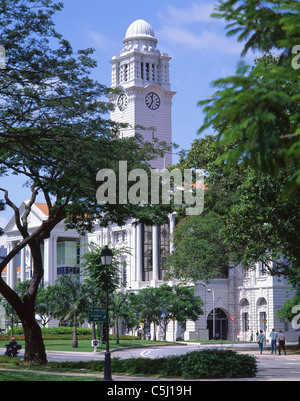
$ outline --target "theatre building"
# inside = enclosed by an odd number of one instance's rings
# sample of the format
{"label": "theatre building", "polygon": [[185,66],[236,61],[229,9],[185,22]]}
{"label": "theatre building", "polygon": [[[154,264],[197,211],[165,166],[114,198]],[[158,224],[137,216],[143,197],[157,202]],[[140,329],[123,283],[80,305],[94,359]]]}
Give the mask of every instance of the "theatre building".
{"label": "theatre building", "polygon": [[[292,289],[285,279],[270,276],[262,263],[258,263],[256,269],[250,272],[245,272],[241,266],[224,271],[216,278],[206,283],[199,283],[195,288],[195,294],[204,300],[204,313],[197,321],[177,322],[168,325],[167,339],[199,340],[214,337],[226,340],[250,340],[251,330],[255,334],[259,329],[269,332],[274,328],[285,332],[288,340],[296,341],[300,333],[295,331],[287,320],[276,318],[276,312],[293,293]],[[112,79],[112,87],[120,89],[119,95],[110,95],[110,101],[116,105],[111,115],[112,120],[122,123],[128,123],[128,127],[119,133],[124,137],[131,136],[138,132],[149,142],[154,137],[168,143],[172,143],[172,100],[176,93],[171,90],[170,77],[170,55],[159,52],[157,39],[151,26],[143,20],[137,20],[130,25],[125,36],[120,54],[111,59]],[[81,254],[87,251],[85,245],[92,242],[102,246],[109,244],[113,247],[128,246],[131,250],[131,255],[125,254],[120,263],[120,279],[127,291],[138,291],[144,288],[160,286],[164,281],[167,256],[172,250],[172,236],[176,223],[176,213],[169,215],[163,225],[159,226],[134,225],[130,219],[123,227],[114,225],[104,228],[97,226],[94,232],[81,238],[75,230],[66,230],[63,223],[57,225],[43,244],[42,249],[45,275],[44,273],[43,285],[52,285],[60,274],[78,274]],[[18,282],[30,279],[32,272],[32,261],[29,247],[25,247],[8,265],[3,275],[7,283],[14,288]],[[29,222],[29,232],[33,232],[47,218],[48,212],[46,205],[37,203],[32,206]],[[7,240],[6,245],[0,251],[0,257],[11,250],[21,239],[13,217],[5,229]],[[152,162],[152,168],[163,169],[172,163],[171,153],[166,153],[165,157]],[[26,200],[20,207],[20,216],[24,211]],[[162,335],[161,329],[157,327],[157,339]]]}

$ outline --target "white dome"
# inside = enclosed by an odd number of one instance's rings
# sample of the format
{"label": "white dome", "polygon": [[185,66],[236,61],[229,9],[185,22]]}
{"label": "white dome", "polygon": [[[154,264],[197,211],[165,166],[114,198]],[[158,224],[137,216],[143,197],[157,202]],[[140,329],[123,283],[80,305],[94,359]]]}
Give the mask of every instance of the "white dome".
{"label": "white dome", "polygon": [[145,37],[154,38],[155,40],[155,35],[153,30],[151,26],[145,21],[141,19],[138,19],[131,24],[127,30],[126,34],[125,39],[126,40],[130,38]]}

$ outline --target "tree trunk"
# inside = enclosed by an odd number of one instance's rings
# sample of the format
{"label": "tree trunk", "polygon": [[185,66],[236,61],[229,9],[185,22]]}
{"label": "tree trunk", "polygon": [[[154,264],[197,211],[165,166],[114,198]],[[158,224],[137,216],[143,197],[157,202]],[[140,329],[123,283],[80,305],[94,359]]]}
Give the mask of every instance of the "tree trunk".
{"label": "tree trunk", "polygon": [[77,328],[76,321],[75,323],[75,327],[74,325],[73,333],[72,348],[78,348],[78,343]]}
{"label": "tree trunk", "polygon": [[119,327],[118,316],[115,321],[116,323],[116,344],[119,344]]}
{"label": "tree trunk", "polygon": [[28,363],[40,365],[47,363],[47,360],[44,343],[42,337],[42,332],[40,327],[36,321],[34,315],[29,316],[22,319],[22,323],[25,337],[25,352],[24,361]]}
{"label": "tree trunk", "polygon": [[93,322],[92,325],[92,339],[97,339],[96,333],[96,329],[95,322]]}

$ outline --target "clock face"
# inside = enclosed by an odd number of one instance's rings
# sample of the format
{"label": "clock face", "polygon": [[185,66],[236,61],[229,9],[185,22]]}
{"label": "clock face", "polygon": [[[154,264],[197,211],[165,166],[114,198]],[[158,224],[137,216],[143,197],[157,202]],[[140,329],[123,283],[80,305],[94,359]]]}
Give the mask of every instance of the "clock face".
{"label": "clock face", "polygon": [[151,92],[146,95],[145,102],[147,106],[150,110],[157,110],[160,106],[160,100],[159,96],[155,93],[153,92]]}
{"label": "clock face", "polygon": [[127,106],[128,100],[126,94],[122,93],[118,98],[117,103],[117,105],[119,109],[121,112],[125,111],[125,110]]}

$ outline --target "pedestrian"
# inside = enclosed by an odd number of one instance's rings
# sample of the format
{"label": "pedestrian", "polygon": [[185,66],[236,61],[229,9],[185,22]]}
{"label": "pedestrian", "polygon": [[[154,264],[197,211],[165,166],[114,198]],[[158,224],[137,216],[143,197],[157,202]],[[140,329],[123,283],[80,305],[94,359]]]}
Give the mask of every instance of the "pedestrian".
{"label": "pedestrian", "polygon": [[278,335],[279,349],[278,348],[279,352],[279,355],[281,355],[281,349],[283,349],[285,355],[286,355],[285,340],[285,336],[282,332],[282,331],[281,329]]}
{"label": "pedestrian", "polygon": [[262,354],[263,348],[263,344],[265,336],[264,335],[262,330],[260,330],[260,332],[257,337],[257,342],[259,346],[260,353]]}
{"label": "pedestrian", "polygon": [[276,355],[276,339],[278,338],[278,334],[273,327],[272,331],[269,336],[270,336],[271,340],[271,352],[273,355],[273,351]]}
{"label": "pedestrian", "polygon": [[250,338],[250,342],[253,342],[253,331],[251,331]]}

